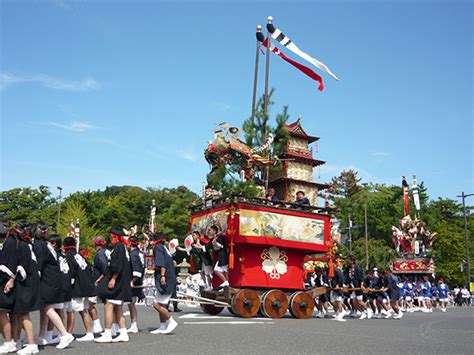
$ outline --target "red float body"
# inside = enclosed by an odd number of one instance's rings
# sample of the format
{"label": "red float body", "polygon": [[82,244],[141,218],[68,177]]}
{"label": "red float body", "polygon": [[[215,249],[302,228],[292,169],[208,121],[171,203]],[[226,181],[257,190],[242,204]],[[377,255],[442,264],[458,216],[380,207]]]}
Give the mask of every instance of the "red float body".
{"label": "red float body", "polygon": [[[228,242],[230,253],[234,254],[234,265],[229,270],[229,282],[231,287],[242,288],[248,288],[300,290],[304,290],[304,259],[306,255],[317,253],[328,253],[327,243],[330,239],[331,223],[329,214],[323,214],[243,203],[228,203],[214,208],[210,208],[193,214],[191,220],[192,230],[199,230],[204,235],[212,224],[217,224]],[[298,235],[297,230],[304,231],[304,236]],[[222,280],[214,280],[214,284],[219,285]],[[250,226],[258,226],[250,231]],[[318,231],[317,235],[312,232]]]}

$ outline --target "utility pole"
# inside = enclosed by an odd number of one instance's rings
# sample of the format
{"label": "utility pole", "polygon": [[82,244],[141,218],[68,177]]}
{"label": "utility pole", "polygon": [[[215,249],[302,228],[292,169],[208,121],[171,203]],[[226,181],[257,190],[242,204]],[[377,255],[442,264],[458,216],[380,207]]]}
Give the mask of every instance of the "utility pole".
{"label": "utility pole", "polygon": [[464,222],[464,231],[465,243],[466,253],[467,273],[467,277],[468,289],[470,290],[471,275],[470,272],[470,262],[469,247],[469,243],[467,225],[467,216],[465,202],[465,198],[470,196],[474,196],[474,194],[465,194],[463,191],[462,193],[459,197],[463,198],[462,199],[463,210]]}

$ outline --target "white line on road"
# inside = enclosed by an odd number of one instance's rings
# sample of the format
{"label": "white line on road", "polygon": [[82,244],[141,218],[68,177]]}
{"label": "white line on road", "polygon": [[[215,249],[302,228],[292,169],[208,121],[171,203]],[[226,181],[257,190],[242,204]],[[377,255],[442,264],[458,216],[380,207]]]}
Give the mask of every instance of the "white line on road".
{"label": "white line on road", "polygon": [[195,322],[183,322],[183,324],[196,324],[200,325],[209,324],[227,324],[236,325],[243,324],[241,325],[256,324],[274,324],[274,322],[250,321],[223,321],[225,322],[219,321],[197,321]]}

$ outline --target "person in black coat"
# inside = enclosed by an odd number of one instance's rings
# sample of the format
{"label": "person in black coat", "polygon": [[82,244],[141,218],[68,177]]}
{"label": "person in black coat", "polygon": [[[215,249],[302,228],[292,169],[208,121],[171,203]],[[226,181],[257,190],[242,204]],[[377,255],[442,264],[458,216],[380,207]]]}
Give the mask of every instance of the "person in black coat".
{"label": "person in black coat", "polygon": [[296,205],[299,207],[303,208],[309,206],[310,206],[310,202],[306,196],[305,198],[305,193],[302,191],[298,191],[296,194],[296,199],[294,203]]}
{"label": "person in black coat", "polygon": [[0,221],[0,242],[2,243],[2,247],[0,250],[0,318],[1,330],[4,340],[4,344],[0,348],[0,353],[8,353],[17,350],[16,343],[13,339],[12,334],[12,329],[9,314],[13,310],[15,298],[15,279],[18,263],[17,242],[10,234],[10,223],[5,221]]}
{"label": "person in black coat", "polygon": [[[125,246],[128,242],[128,238],[124,236],[124,230],[121,226],[116,226],[109,232],[112,239],[112,244],[114,247],[111,253],[111,257],[107,276],[100,281],[96,288],[96,293],[98,297],[106,300],[104,305],[105,317],[105,330],[101,337],[95,339],[95,342],[101,343],[120,342],[129,342],[129,337],[127,331],[123,310],[123,303],[132,301],[131,283],[132,275],[130,264],[130,258]],[[113,339],[111,331],[114,315],[119,324],[120,331],[119,336]]]}
{"label": "person in black coat", "polygon": [[137,316],[137,311],[135,303],[144,299],[145,297],[142,286],[143,286],[143,280],[145,269],[145,260],[143,251],[139,248],[140,242],[136,236],[132,236],[129,240],[130,244],[130,261],[132,272],[132,302],[128,306],[130,312],[131,324],[130,328],[127,331],[130,333],[138,333]]}
{"label": "person in black coat", "polygon": [[216,252],[218,261],[214,268],[214,274],[218,277],[223,281],[220,285],[220,287],[225,287],[229,286],[228,277],[228,265],[229,259],[227,251],[227,243],[223,235],[218,235],[219,231],[217,225],[212,225],[209,230],[209,236],[211,240],[209,244],[214,251]]}
{"label": "person in black coat", "polygon": [[193,242],[191,250],[191,254],[197,255],[199,259],[200,263],[200,271],[201,277],[204,282],[206,289],[212,289],[212,270],[213,262],[212,257],[210,253],[210,239],[202,237],[199,231],[194,231],[192,234],[194,242]]}
{"label": "person in black coat", "polygon": [[155,277],[155,286],[157,290],[153,306],[159,314],[160,320],[160,327],[152,331],[151,334],[169,334],[176,328],[177,323],[170,315],[167,306],[173,293],[176,291],[176,274],[172,257],[170,252],[165,245],[166,238],[163,234],[155,233],[151,235],[151,240],[154,245],[154,249],[153,253],[154,257]]}
{"label": "person in black coat", "polygon": [[[310,287],[319,287],[328,286],[328,277],[326,271],[320,268],[316,266],[314,275],[310,279]],[[315,306],[319,310],[317,317],[320,318],[324,318],[327,313],[328,309],[327,298],[326,294],[324,294],[314,299]]]}
{"label": "person in black coat", "polygon": [[[108,268],[110,260],[110,250],[107,249],[106,244],[105,238],[102,236],[95,236],[93,239],[94,246],[96,251],[93,261],[93,274],[96,287],[108,274]],[[93,333],[102,333],[103,329],[101,325],[96,306],[99,300],[97,296],[89,297],[89,313],[92,319],[93,323]]]}
{"label": "person in black coat", "polygon": [[[64,308],[64,304],[71,301],[71,282],[70,271],[69,266],[65,257],[62,251],[62,238],[58,235],[54,235],[47,239],[54,245],[58,258],[59,266],[60,270],[61,288],[61,293],[59,301],[55,304],[53,306],[55,310],[58,314],[63,322],[65,318]],[[54,344],[59,343],[60,337],[53,338],[54,324],[50,321],[48,321],[47,329],[45,338],[48,344]]]}
{"label": "person in black coat", "polygon": [[53,235],[47,237],[46,249],[42,256],[42,260],[41,269],[39,269],[41,275],[40,292],[42,303],[41,311],[46,320],[45,322],[40,322],[40,331],[39,333],[40,345],[46,345],[48,344],[45,338],[45,334],[47,329],[47,321],[49,319],[59,331],[60,335],[60,342],[57,349],[63,349],[70,345],[74,338],[65,328],[61,318],[54,309],[54,305],[61,301],[62,292],[61,277],[57,277],[60,275],[60,268],[57,253],[55,249],[56,245],[54,240],[59,236]]}
{"label": "person in black coat", "polygon": [[40,290],[40,281],[38,273],[38,268],[33,250],[32,240],[29,234],[31,225],[25,221],[21,221],[10,232],[10,236],[14,238],[17,243],[18,263],[14,287],[15,291],[15,302],[13,312],[18,315],[20,324],[25,333],[27,345],[24,349],[28,351],[37,351],[38,347],[35,341],[34,336],[33,325],[30,316],[30,312],[36,311],[41,308],[41,297],[38,297]]}
{"label": "person in black coat", "polygon": [[82,337],[77,339],[77,341],[93,341],[94,338],[90,315],[85,310],[85,299],[93,295],[95,287],[94,279],[91,265],[81,254],[77,253],[76,246],[76,240],[71,237],[66,237],[63,242],[67,260],[70,271],[71,281],[71,301],[66,304],[66,309],[68,316],[68,331],[73,332],[75,321],[75,312],[78,311],[81,317],[87,334]]}
{"label": "person in black coat", "polygon": [[[357,265],[356,259],[353,255],[349,255],[347,259],[347,266],[345,270],[345,274],[346,282],[351,288],[361,288],[362,285],[365,278],[364,274],[361,268]],[[372,309],[367,307],[363,301],[363,294],[361,290],[352,291],[350,296],[352,304],[355,310],[359,310],[362,314],[359,319],[371,318],[373,315]]]}
{"label": "person in black coat", "polygon": [[[40,281],[42,278],[42,272],[44,264],[44,260],[49,254],[47,247],[47,238],[49,235],[48,227],[45,223],[40,221],[31,225],[29,229],[29,235],[31,236],[33,243],[33,251],[36,257],[36,261],[40,275]],[[43,310],[40,313],[40,322],[39,326],[41,331],[45,326],[47,324],[48,320]],[[40,286],[40,296],[42,292],[47,292],[50,285],[43,286],[42,280]],[[46,341],[42,340],[40,345],[46,345]],[[45,304],[42,296],[41,301],[42,306]],[[51,297],[51,294],[45,296],[48,298]]]}
{"label": "person in black coat", "polygon": [[343,317],[345,316],[345,313],[343,305],[343,293],[342,288],[345,282],[343,272],[336,266],[334,266],[334,276],[330,278],[328,273],[328,282],[330,287],[337,290],[332,290],[330,293],[330,300],[333,305],[336,314],[334,318],[339,321],[343,321]]}

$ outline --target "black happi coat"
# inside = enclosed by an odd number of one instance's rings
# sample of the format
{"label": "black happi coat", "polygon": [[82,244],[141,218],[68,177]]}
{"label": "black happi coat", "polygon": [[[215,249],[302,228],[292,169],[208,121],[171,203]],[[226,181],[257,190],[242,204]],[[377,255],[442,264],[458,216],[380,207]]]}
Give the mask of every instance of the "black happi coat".
{"label": "black happi coat", "polygon": [[15,298],[14,313],[27,313],[41,309],[40,280],[39,273],[35,255],[33,252],[33,247],[31,244],[21,240],[18,245],[19,264],[17,270],[17,276],[15,280]]}
{"label": "black happi coat", "polygon": [[2,247],[0,251],[0,309],[7,310],[12,310],[14,305],[15,297],[15,287],[7,294],[5,294],[4,289],[7,282],[12,278],[14,278],[17,271],[18,261],[19,261],[17,247],[17,243],[15,239],[11,237],[7,237],[4,241]]}
{"label": "black happi coat", "polygon": [[[143,278],[145,270],[145,262],[144,253],[138,248],[134,248],[130,253],[130,260],[132,272],[132,278],[137,277],[136,281],[134,282],[134,286],[143,286]],[[132,288],[132,296],[140,299],[144,298],[143,288]]]}
{"label": "black happi coat", "polygon": [[102,248],[98,250],[94,256],[93,265],[93,273],[95,281],[101,276],[103,275],[107,275],[108,273],[108,269],[110,258],[110,254],[109,250],[104,247],[102,247]]}
{"label": "black happi coat", "polygon": [[[208,244],[209,247],[209,245],[216,251],[218,262],[218,266],[223,266],[228,265],[227,243],[224,237],[225,236],[218,236],[217,238],[216,236],[216,241],[223,246],[222,248],[218,249],[212,241]],[[206,249],[207,251],[207,247],[206,245]]]}
{"label": "black happi coat", "polygon": [[88,261],[74,249],[72,249],[67,251],[66,257],[70,270],[71,281],[72,285],[71,296],[72,298],[76,298],[89,297],[93,296],[95,288],[95,280],[94,280],[92,267]]}
{"label": "black happi coat", "polygon": [[197,248],[194,245],[191,249],[191,253],[198,256],[200,263],[206,266],[212,266],[213,262],[212,257],[210,253],[210,249],[209,242],[205,242],[203,240],[199,241],[204,248],[203,249]]}
{"label": "black happi coat", "polygon": [[348,266],[345,270],[344,274],[346,283],[356,288],[360,287],[364,280],[364,274],[361,268],[356,264],[352,267]]}
{"label": "black happi coat", "polygon": [[[96,295],[102,299],[119,300],[126,302],[131,302],[132,300],[131,284],[132,274],[128,254],[122,242],[118,242],[115,246],[111,253],[111,257],[107,275],[99,284],[96,288]],[[110,289],[108,287],[108,283],[116,272],[119,275],[117,276],[114,288]]]}
{"label": "black happi coat", "polygon": [[58,259],[60,267],[61,285],[61,297],[58,303],[71,301],[72,295],[71,297],[72,292],[71,283],[71,271],[67,260],[65,255],[58,251]]}
{"label": "black happi coat", "polygon": [[46,244],[46,248],[43,252],[42,257],[42,263],[37,266],[40,272],[40,281],[41,279],[40,290],[41,298],[44,305],[54,304],[60,302],[62,291],[61,278],[59,277],[60,273],[60,269],[58,257],[56,251],[50,246]]}
{"label": "black happi coat", "polygon": [[[155,280],[155,285],[159,293],[163,295],[171,295],[176,292],[176,276],[174,264],[172,257],[170,253],[162,243],[158,243],[154,249]],[[160,282],[161,278],[161,268],[163,267],[166,269],[165,274],[165,279],[166,283],[163,287]]]}
{"label": "black happi coat", "polygon": [[330,278],[328,278],[329,286],[332,288],[342,287],[345,282],[344,276],[342,272],[339,268],[335,267],[334,268],[334,277]]}

